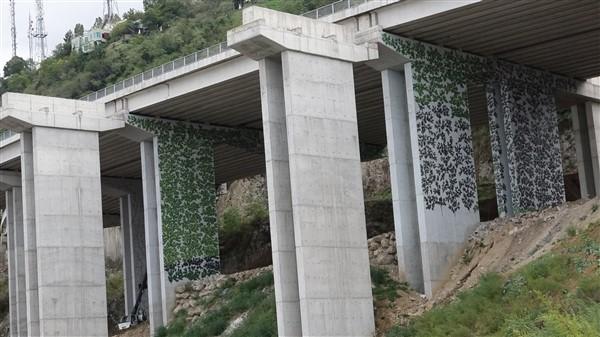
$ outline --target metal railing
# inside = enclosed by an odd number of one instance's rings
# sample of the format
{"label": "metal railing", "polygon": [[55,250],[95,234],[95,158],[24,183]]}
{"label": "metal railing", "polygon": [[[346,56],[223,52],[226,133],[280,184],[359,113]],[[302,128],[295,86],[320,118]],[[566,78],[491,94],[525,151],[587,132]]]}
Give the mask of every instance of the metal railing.
{"label": "metal railing", "polygon": [[0,143],[17,134],[11,130],[6,130],[0,130]]}
{"label": "metal railing", "polygon": [[323,6],[316,9],[303,14],[301,15],[310,18],[317,19],[331,15],[340,11],[348,9],[374,0],[341,0],[332,3],[328,5]]}
{"label": "metal railing", "polygon": [[218,44],[166,63],[128,78],[117,83],[89,94],[81,98],[80,100],[93,101],[138,84],[142,82],[170,72],[185,66],[196,63],[206,58],[220,54],[231,49],[227,46],[227,42],[223,42]]}
{"label": "metal railing", "polygon": [[[193,64],[199,61],[222,53],[231,49],[227,46],[227,42],[223,42],[191,54],[166,63],[131,77],[112,85],[89,94],[81,98],[81,100],[90,101],[94,101],[106,96],[117,92],[158,76],[188,65]],[[344,10],[375,0],[340,0],[303,14],[301,15],[309,18],[318,19],[335,13]]]}

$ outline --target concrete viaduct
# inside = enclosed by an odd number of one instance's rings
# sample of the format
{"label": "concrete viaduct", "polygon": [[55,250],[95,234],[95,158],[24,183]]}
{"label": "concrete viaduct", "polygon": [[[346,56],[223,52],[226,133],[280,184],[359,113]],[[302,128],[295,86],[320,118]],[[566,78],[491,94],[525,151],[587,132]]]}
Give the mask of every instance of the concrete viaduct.
{"label": "concrete viaduct", "polygon": [[215,212],[215,185],[266,172],[267,181],[279,336],[371,336],[375,332],[360,167],[361,155],[370,147],[388,147],[399,267],[412,287],[430,295],[437,290],[469,234],[479,224],[471,129],[477,123],[489,123],[499,211],[502,216],[559,204],[565,201],[556,109],[571,108],[577,145],[580,183],[585,198],[600,192],[600,87],[586,80],[600,75],[600,9],[597,0],[563,1],[451,1],[381,0],[337,2],[326,15],[296,16],[256,7],[243,10],[243,25],[228,32],[226,47],[200,52],[149,71],[78,100],[8,93],[2,96],[0,127],[8,130],[0,144],[0,208],[7,208],[11,336],[107,336],[102,226],[121,225],[123,237],[126,306],[132,307],[137,284],[147,272],[149,288],[146,303],[152,332],[168,322],[176,284],[219,272],[218,231]]}

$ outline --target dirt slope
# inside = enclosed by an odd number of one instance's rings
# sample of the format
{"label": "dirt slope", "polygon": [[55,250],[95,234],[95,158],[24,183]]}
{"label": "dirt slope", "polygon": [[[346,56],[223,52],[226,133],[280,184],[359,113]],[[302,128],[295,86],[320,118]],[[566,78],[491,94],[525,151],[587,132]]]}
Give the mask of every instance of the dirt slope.
{"label": "dirt slope", "polygon": [[551,250],[558,241],[565,238],[569,229],[581,229],[591,222],[600,221],[599,199],[593,199],[586,201],[570,202],[561,206],[524,214],[511,218],[497,219],[493,221],[482,223],[469,240],[466,247],[460,257],[460,261],[451,269],[449,281],[441,287],[436,295],[430,299],[425,298],[414,292],[405,292],[393,304],[383,303],[377,305],[376,314],[378,336],[383,336],[385,332],[395,325],[408,323],[411,317],[421,314],[425,311],[431,309],[434,305],[451,301],[459,291],[471,288],[477,284],[481,276],[489,272],[497,272],[503,274],[509,274]]}

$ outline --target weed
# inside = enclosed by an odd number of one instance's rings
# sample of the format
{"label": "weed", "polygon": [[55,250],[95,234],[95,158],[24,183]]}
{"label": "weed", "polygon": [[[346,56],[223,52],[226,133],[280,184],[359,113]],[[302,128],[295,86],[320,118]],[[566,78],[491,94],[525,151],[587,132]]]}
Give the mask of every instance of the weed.
{"label": "weed", "polygon": [[221,335],[229,325],[231,320],[242,313],[248,312],[248,319],[235,331],[242,330],[245,334],[239,335],[236,331],[236,336],[247,336],[251,337],[268,336],[276,336],[276,326],[275,303],[273,292],[273,273],[264,273],[252,279],[238,284],[232,280],[226,282],[219,290],[219,295],[210,300],[215,308],[189,326],[185,322],[186,314],[181,314],[165,328],[159,329],[156,335],[160,337],[208,337]]}
{"label": "weed", "polygon": [[375,299],[379,301],[383,300],[387,300],[391,302],[395,301],[398,297],[398,290],[407,290],[407,286],[403,284],[397,282],[391,278],[386,270],[375,267],[371,267],[371,277],[373,289],[373,295]]}
{"label": "weed", "polygon": [[590,273],[593,261],[600,259],[600,245],[594,238],[594,225],[581,233],[570,233],[575,240],[564,241],[560,249],[527,265],[506,280],[501,275],[493,274],[484,276],[477,287],[459,294],[457,300],[434,309],[414,320],[407,326],[397,326],[388,332],[387,337],[439,337],[456,336],[523,337],[577,337],[600,336],[600,274]]}
{"label": "weed", "polygon": [[575,237],[577,234],[577,229],[574,227],[572,226],[567,229],[567,235],[570,237]]}
{"label": "weed", "polygon": [[584,278],[579,282],[578,287],[576,291],[577,296],[582,299],[589,300],[600,304],[600,276],[596,275],[592,275],[594,276],[589,276]]}

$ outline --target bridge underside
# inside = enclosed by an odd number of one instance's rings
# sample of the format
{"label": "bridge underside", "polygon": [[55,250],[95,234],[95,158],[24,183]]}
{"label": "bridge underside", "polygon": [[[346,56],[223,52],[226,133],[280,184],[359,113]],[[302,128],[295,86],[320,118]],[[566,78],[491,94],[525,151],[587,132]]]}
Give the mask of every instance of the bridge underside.
{"label": "bridge underside", "polygon": [[[106,115],[126,118],[129,126],[95,130],[28,124],[19,128],[26,143],[33,133],[52,141],[51,134],[65,134],[68,151],[80,150],[78,139],[99,139],[93,150],[99,171],[88,170],[94,185],[86,190],[99,198],[95,209],[103,215],[103,226],[123,226],[126,305],[131,308],[137,283],[148,273],[149,296],[144,304],[150,315],[152,330],[167,322],[176,284],[213,273],[218,265],[218,242],[214,205],[216,185],[260,173],[267,176],[279,333],[288,336],[317,335],[372,335],[373,328],[359,153],[362,147],[388,147],[399,267],[412,286],[430,295],[445,280],[448,267],[479,220],[470,130],[479,125],[489,125],[500,214],[508,215],[564,202],[556,110],[569,107],[572,112],[582,196],[595,196],[600,189],[599,133],[600,89],[577,80],[600,76],[600,26],[598,1],[553,1],[542,4],[532,0],[504,2],[487,0],[399,25],[389,25],[366,45],[354,33],[371,30],[360,17],[349,28],[254,8],[244,12],[246,26],[232,31],[230,45],[242,53],[208,67],[180,75],[124,96],[106,98]],[[0,193],[0,208],[21,209],[24,219],[14,218],[9,233],[16,275],[22,267],[16,260],[22,250],[26,260],[37,245],[18,235],[32,229],[57,242],[50,242],[68,253],[59,236],[51,236],[30,220],[36,216],[52,225],[41,213],[27,214],[33,196],[41,195],[40,206],[63,205],[39,187],[33,194],[30,180],[47,172],[32,170],[32,162],[51,162],[39,153],[46,144],[30,144],[18,151],[21,155],[0,162],[0,187],[10,193]],[[22,316],[11,316],[11,326],[25,323],[30,330],[41,320],[48,326],[52,312],[26,299],[25,306],[15,299],[11,303]],[[67,158],[57,167],[59,177],[72,185],[71,170],[92,165],[77,157]],[[17,297],[23,302],[23,281],[29,292],[38,290],[26,273],[23,279],[11,278]],[[60,294],[48,279],[41,280],[45,296]],[[74,202],[80,192],[65,188],[64,203]],[[282,28],[290,38],[281,42],[268,29]],[[98,230],[99,222],[81,219],[88,230]],[[101,255],[94,253],[89,257],[100,266]],[[526,157],[529,152],[537,153],[533,163]],[[51,263],[44,259],[38,266],[46,269]],[[97,245],[93,237],[81,245]],[[14,119],[6,118],[6,125],[14,126]],[[294,44],[294,38],[312,42]],[[104,293],[99,283],[94,294]],[[67,230],[77,231],[76,223]]]}

